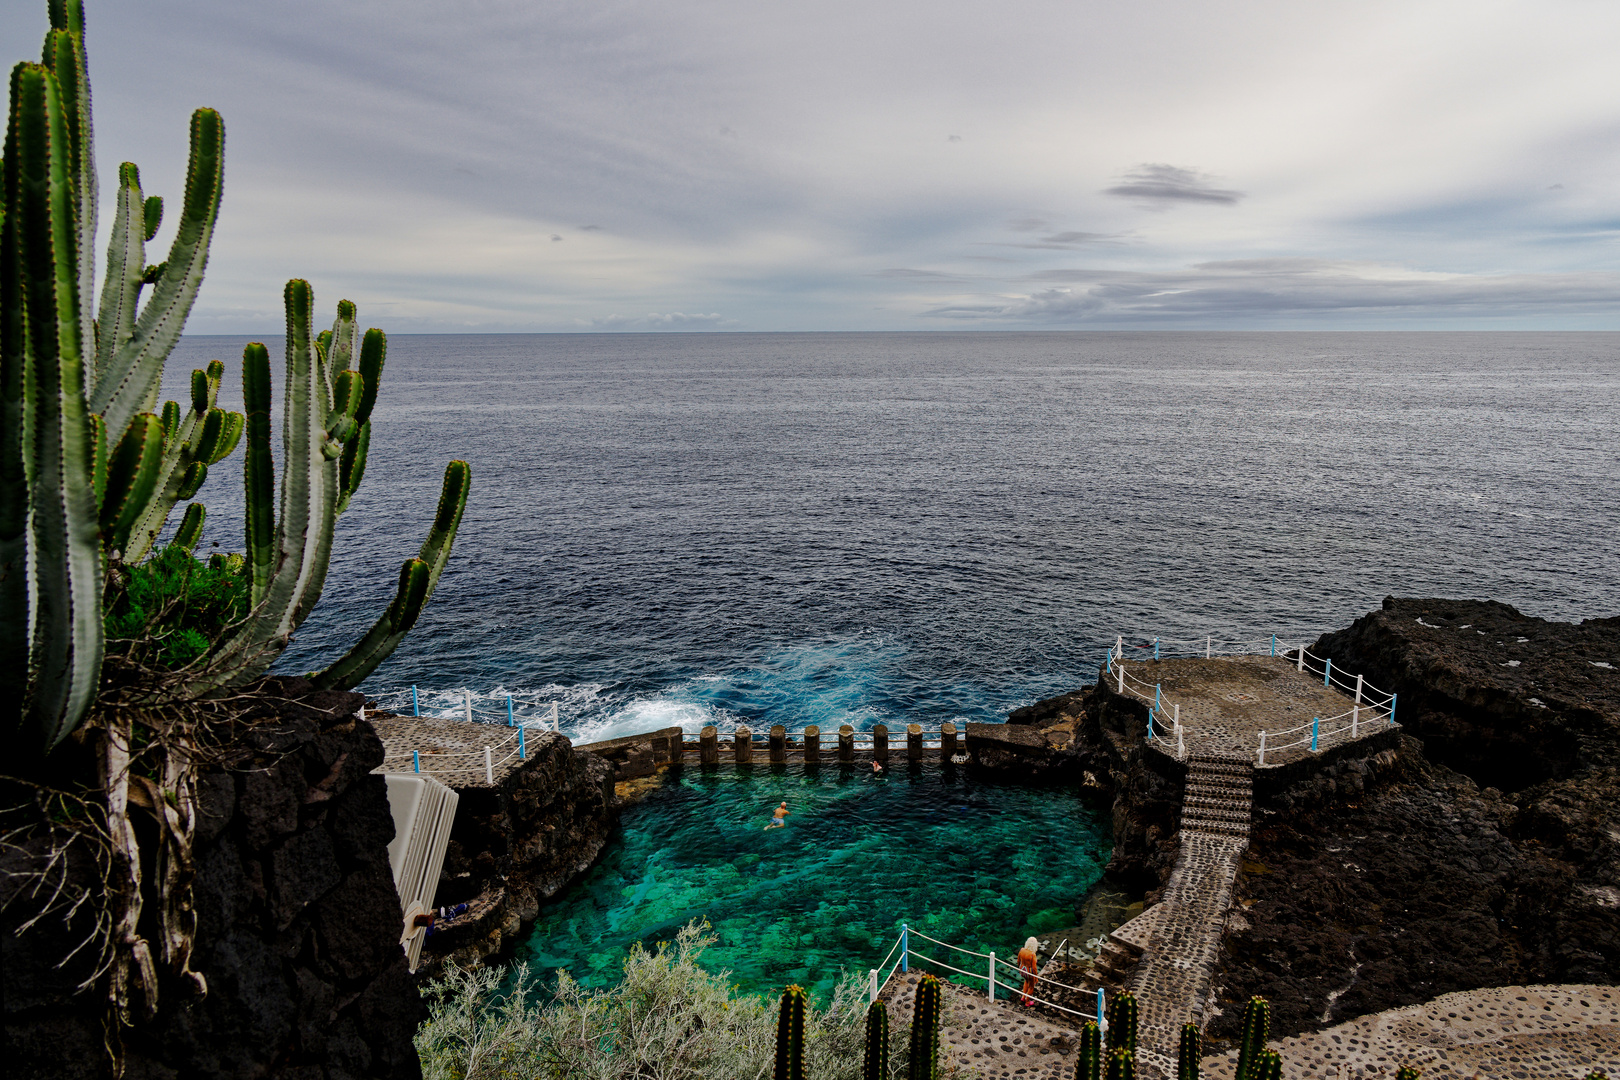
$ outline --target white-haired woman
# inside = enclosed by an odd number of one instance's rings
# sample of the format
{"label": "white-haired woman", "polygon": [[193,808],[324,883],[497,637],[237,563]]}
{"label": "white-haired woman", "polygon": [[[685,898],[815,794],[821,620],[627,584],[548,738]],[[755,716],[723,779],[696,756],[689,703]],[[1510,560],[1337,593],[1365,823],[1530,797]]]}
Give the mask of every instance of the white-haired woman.
{"label": "white-haired woman", "polygon": [[1032,996],[1035,990],[1035,978],[1037,970],[1039,943],[1036,937],[1031,936],[1026,941],[1023,947],[1017,954],[1018,967],[1024,974],[1021,1004],[1027,1007],[1033,1004]]}

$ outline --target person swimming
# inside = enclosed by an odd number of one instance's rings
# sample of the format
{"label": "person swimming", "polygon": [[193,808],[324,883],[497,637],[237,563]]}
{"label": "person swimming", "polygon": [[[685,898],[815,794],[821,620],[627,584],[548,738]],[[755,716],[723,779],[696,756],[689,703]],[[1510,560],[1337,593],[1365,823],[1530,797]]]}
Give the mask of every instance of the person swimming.
{"label": "person swimming", "polygon": [[788,814],[787,804],[784,800],[780,805],[773,813],[773,821],[765,826],[766,829],[785,827],[785,818]]}

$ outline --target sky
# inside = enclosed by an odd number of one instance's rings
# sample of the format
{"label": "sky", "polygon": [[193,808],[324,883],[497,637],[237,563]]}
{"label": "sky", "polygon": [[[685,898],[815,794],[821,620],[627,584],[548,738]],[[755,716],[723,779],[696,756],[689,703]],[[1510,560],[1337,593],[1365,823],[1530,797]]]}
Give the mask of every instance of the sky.
{"label": "sky", "polygon": [[[217,107],[228,128],[224,199],[206,281],[187,328],[192,333],[276,333],[285,279],[309,278],[321,305],[354,299],[364,321],[397,332],[1144,329],[1620,329],[1620,3],[1609,0],[1237,0],[1233,2],[752,0],[258,0],[250,4],[195,0],[88,1],[88,39],[106,234],[118,162],[137,162],[147,191],[179,202],[191,108]],[[21,0],[0,10],[0,36],[13,60],[35,57],[47,23],[44,0]],[[148,257],[158,262],[173,232],[169,222]]]}

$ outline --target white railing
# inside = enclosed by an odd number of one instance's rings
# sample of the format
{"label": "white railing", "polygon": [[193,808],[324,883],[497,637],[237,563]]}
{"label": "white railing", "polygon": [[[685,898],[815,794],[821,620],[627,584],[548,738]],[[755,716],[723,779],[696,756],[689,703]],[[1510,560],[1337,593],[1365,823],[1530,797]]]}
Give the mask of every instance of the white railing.
{"label": "white railing", "polygon": [[[1121,634],[1106,657],[1106,676],[1112,680],[1116,692],[1150,702],[1146,741],[1158,739],[1174,747],[1174,756],[1183,761],[1186,755],[1184,728],[1180,722],[1180,704],[1167,699],[1160,684],[1148,684],[1125,669],[1125,649],[1152,650],[1154,660],[1203,656],[1262,655],[1294,660],[1298,673],[1322,674],[1324,688],[1338,688],[1354,699],[1350,710],[1327,717],[1314,717],[1310,722],[1280,731],[1259,731],[1255,765],[1265,766],[1267,754],[1307,746],[1313,754],[1331,741],[1357,738],[1375,727],[1394,726],[1398,695],[1374,688],[1359,674],[1352,679],[1342,671],[1335,672],[1331,658],[1314,655],[1303,645],[1291,649],[1275,637],[1238,641],[1216,641],[1211,634],[1202,640],[1154,638],[1128,647]],[[1280,744],[1276,739],[1298,736]]]}
{"label": "white railing", "polygon": [[[1088,1010],[1079,1010],[1024,992],[1022,979],[1075,991],[1075,987],[1027,970],[996,956],[994,951],[982,952],[940,941],[902,924],[901,931],[894,945],[879,965],[869,971],[869,1000],[875,1002],[896,972],[908,973],[912,962],[922,962],[934,969],[946,971],[986,983],[987,999],[994,1001],[997,986],[1013,995],[1082,1019],[1095,1019],[1105,1033],[1107,1028],[1104,990],[1097,989],[1095,1014]],[[912,936],[954,953],[985,961],[982,971],[973,972],[910,948]],[[1016,986],[1002,980],[1007,976],[1021,981]]]}
{"label": "white railing", "polygon": [[[420,694],[416,685],[408,688],[377,693],[373,697],[381,707],[398,714],[439,719],[456,719],[475,723],[500,724],[511,727],[523,727],[554,731],[560,731],[558,707],[554,701],[543,701],[521,694],[505,694],[503,704],[492,707],[474,701],[474,692],[468,688],[447,692],[459,695],[460,701],[450,706],[440,705],[437,711],[424,712]],[[492,698],[498,702],[503,695],[497,692],[490,694],[480,694],[479,699]]]}

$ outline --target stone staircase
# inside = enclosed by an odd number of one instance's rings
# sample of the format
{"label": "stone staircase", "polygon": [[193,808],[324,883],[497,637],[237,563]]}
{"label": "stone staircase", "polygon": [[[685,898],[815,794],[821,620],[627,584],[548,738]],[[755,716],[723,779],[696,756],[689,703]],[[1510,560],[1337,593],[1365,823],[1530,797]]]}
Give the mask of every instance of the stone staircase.
{"label": "stone staircase", "polygon": [[1245,759],[1195,754],[1188,757],[1188,772],[1184,790],[1180,829],[1185,833],[1231,838],[1248,841],[1252,812],[1253,765]]}

